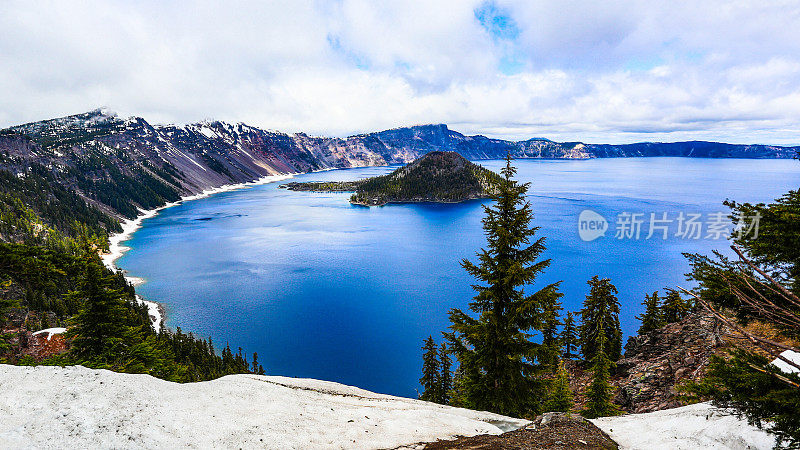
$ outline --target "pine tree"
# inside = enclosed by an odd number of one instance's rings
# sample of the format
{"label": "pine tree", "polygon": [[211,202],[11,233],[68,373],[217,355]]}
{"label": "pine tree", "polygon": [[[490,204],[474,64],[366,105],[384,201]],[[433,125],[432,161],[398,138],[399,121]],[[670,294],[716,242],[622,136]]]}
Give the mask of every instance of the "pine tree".
{"label": "pine tree", "polygon": [[619,319],[619,302],[616,296],[618,292],[615,286],[607,278],[601,279],[596,275],[588,281],[590,292],[586,297],[584,307],[581,311],[581,324],[579,328],[579,341],[584,359],[591,362],[594,358],[600,341],[600,333],[604,333],[606,355],[614,362],[621,357],[622,341],[622,334]]}
{"label": "pine tree", "polygon": [[577,356],[578,346],[578,340],[577,329],[574,320],[573,314],[571,311],[567,313],[562,331],[559,337],[563,351],[563,359],[572,359]]}
{"label": "pine tree", "polygon": [[607,339],[601,324],[598,335],[599,336],[591,364],[592,380],[586,392],[587,403],[583,415],[588,418],[594,418],[608,416],[617,414],[619,410],[612,402],[613,395],[609,370],[613,365],[606,352],[606,345]]}
{"label": "pine tree", "polygon": [[548,411],[568,412],[574,405],[573,398],[573,394],[569,384],[569,376],[562,360],[557,367],[554,379],[552,381],[547,403],[545,409]]}
{"label": "pine tree", "polygon": [[439,398],[436,403],[449,404],[453,386],[451,369],[452,363],[449,350],[446,343],[443,342],[440,347],[439,352],[439,362],[440,366],[439,383]]}
{"label": "pine tree", "polygon": [[464,259],[462,266],[483,284],[472,285],[477,293],[470,305],[470,310],[478,316],[472,317],[457,309],[450,310],[451,332],[446,334],[451,349],[457,357],[462,377],[459,388],[467,407],[520,417],[540,411],[544,392],[542,379],[536,376],[541,370],[536,361],[540,345],[531,340],[531,331],[541,331],[543,327],[540,311],[544,305],[558,298],[558,283],[551,284],[530,295],[525,293],[524,286],[531,285],[539,274],[549,266],[550,260],[537,260],[545,248],[543,238],[533,239],[538,227],[531,227],[532,215],[531,207],[525,197],[529,184],[520,184],[513,179],[516,171],[508,156],[492,205],[484,207],[483,226],[489,246],[479,252],[477,265]]}
{"label": "pine tree", "polygon": [[662,313],[657,290],[652,296],[645,294],[646,299],[642,304],[646,307],[645,311],[642,315],[635,317],[642,322],[637,334],[641,335],[660,328],[664,325],[662,318]]}
{"label": "pine tree", "polygon": [[679,322],[689,314],[690,310],[690,306],[688,302],[682,298],[680,294],[675,289],[668,289],[667,294],[662,307],[662,315],[664,323],[670,323]]}
{"label": "pine tree", "polygon": [[559,316],[562,309],[561,304],[558,300],[562,294],[558,294],[545,298],[541,310],[542,326],[541,330],[542,338],[542,342],[539,351],[539,361],[542,366],[552,371],[556,370],[561,352],[561,344],[558,337],[558,328],[561,324]]}
{"label": "pine tree", "polygon": [[7,343],[11,339],[11,334],[4,334],[2,331],[6,319],[5,315],[7,310],[8,309],[16,305],[15,301],[11,300],[7,294],[12,285],[12,280],[6,280],[1,282],[0,283],[0,356],[11,348],[11,344]]}
{"label": "pine tree", "polygon": [[453,374],[452,387],[448,404],[452,406],[465,408],[469,405],[466,397],[464,385],[464,378],[462,366],[457,365]]}
{"label": "pine tree", "polygon": [[[741,204],[726,200],[734,223],[757,224],[757,239],[752,232],[733,237],[735,258],[728,258],[717,252],[712,256],[685,254],[693,267],[689,278],[698,282],[698,287],[690,297],[717,319],[741,333],[744,339],[733,341],[727,355],[711,355],[704,380],[687,387],[699,395],[700,400],[711,399],[714,406],[731,409],[750,423],[776,436],[775,448],[800,448],[800,365],[790,359],[780,361],[787,372],[770,363],[788,351],[800,352],[800,269],[800,190],[793,190],[769,204]],[[746,327],[753,321],[759,321],[770,329],[768,335],[763,329]]]}
{"label": "pine tree", "polygon": [[143,340],[141,333],[132,325],[133,319],[130,309],[127,308],[120,289],[114,287],[113,276],[106,275],[98,262],[87,258],[85,265],[85,277],[82,288],[70,296],[83,299],[82,306],[74,319],[74,325],[68,330],[67,337],[72,339],[70,352],[79,362],[95,367],[117,367],[128,364],[123,359],[129,358],[134,346]]}
{"label": "pine tree", "polygon": [[423,352],[423,359],[422,376],[419,381],[423,388],[423,393],[418,397],[422,400],[435,402],[440,399],[440,395],[439,390],[440,386],[440,382],[439,378],[440,374],[438,348],[430,335],[426,340],[422,348]]}

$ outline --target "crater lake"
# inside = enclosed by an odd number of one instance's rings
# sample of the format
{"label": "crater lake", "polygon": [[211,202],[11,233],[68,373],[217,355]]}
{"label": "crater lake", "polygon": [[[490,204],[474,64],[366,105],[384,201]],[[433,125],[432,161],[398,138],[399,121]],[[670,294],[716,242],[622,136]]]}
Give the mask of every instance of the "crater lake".
{"label": "crater lake", "polygon": [[[453,204],[404,204],[370,208],[350,205],[348,193],[294,192],[278,188],[279,182],[222,193],[174,206],[147,220],[125,245],[132,248],[116,262],[127,274],[146,280],[136,290],[147,299],[161,303],[166,309],[168,327],[215,338],[218,350],[228,342],[235,353],[240,346],[251,355],[255,351],[268,374],[329,380],[388,394],[416,397],[420,374],[422,340],[432,334],[438,343],[447,327],[450,308],[466,309],[473,295],[472,280],[459,264],[463,258],[475,260],[475,254],[485,243],[481,222],[486,199]],[[610,278],[619,290],[622,328],[627,337],[636,332],[645,294],[668,287],[691,286],[684,277],[689,267],[681,252],[709,253],[714,249],[726,250],[729,241],[708,234],[716,213],[728,213],[723,200],[767,202],[800,185],[800,163],[794,160],[698,159],[681,158],[616,158],[583,160],[515,160],[518,180],[532,183],[528,194],[539,236],[546,237],[546,254],[553,262],[533,287],[560,280],[564,311],[578,311],[588,291],[587,280],[595,275]],[[353,180],[387,173],[396,167],[370,167],[296,175],[291,181]],[[587,209],[608,221],[608,232],[591,241],[582,240],[577,219]],[[702,226],[700,239],[679,235],[678,215],[700,214]],[[624,225],[625,213],[641,221],[639,236],[614,236]],[[499,172],[502,161],[477,161],[480,165]],[[649,238],[652,213],[659,226]]]}

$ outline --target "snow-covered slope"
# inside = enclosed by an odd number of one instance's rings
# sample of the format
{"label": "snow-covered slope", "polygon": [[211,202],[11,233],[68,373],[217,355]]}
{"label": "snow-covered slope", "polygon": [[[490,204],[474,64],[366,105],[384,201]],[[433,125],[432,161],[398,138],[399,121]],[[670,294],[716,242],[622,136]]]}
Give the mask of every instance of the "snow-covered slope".
{"label": "snow-covered slope", "polygon": [[335,383],[305,379],[248,375],[227,376],[214,381],[188,384],[171,383],[145,375],[122,374],[79,367],[23,367],[0,364],[0,448],[304,448],[391,448],[460,435],[495,434],[519,428],[529,422],[503,416],[378,394]]}
{"label": "snow-covered slope", "polygon": [[649,413],[594,419],[593,423],[604,431],[624,449],[671,450],[720,449],[742,450],[751,449],[771,449],[774,444],[774,437],[750,425],[744,420],[737,418],[730,413],[712,406],[707,402]]}

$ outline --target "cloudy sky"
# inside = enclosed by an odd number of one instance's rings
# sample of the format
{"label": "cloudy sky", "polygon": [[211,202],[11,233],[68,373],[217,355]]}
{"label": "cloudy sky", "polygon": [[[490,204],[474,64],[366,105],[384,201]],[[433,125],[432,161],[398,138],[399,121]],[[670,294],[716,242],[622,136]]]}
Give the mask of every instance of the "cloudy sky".
{"label": "cloudy sky", "polygon": [[800,144],[800,1],[663,1],[448,1],[241,1],[171,2],[157,1],[49,2],[5,0],[0,6],[0,127],[80,112],[104,105],[124,116],[139,115],[154,123],[185,123],[214,118],[285,131],[337,136],[422,123],[446,123],[461,132],[516,139],[535,136],[593,142],[703,139],[747,143]]}

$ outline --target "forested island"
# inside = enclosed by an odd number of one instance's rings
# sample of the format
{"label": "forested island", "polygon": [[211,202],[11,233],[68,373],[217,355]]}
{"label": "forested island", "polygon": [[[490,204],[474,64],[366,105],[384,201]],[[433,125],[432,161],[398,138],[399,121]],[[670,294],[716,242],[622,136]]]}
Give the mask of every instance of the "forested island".
{"label": "forested island", "polygon": [[442,203],[451,203],[482,198],[490,198],[499,179],[499,175],[467,160],[456,152],[448,152],[434,151],[386,175],[369,178],[362,180],[338,182],[308,182],[302,183],[294,182],[281,185],[281,188],[297,191],[330,192],[354,192],[350,199],[350,203],[367,206],[378,206],[390,203],[431,202]]}

